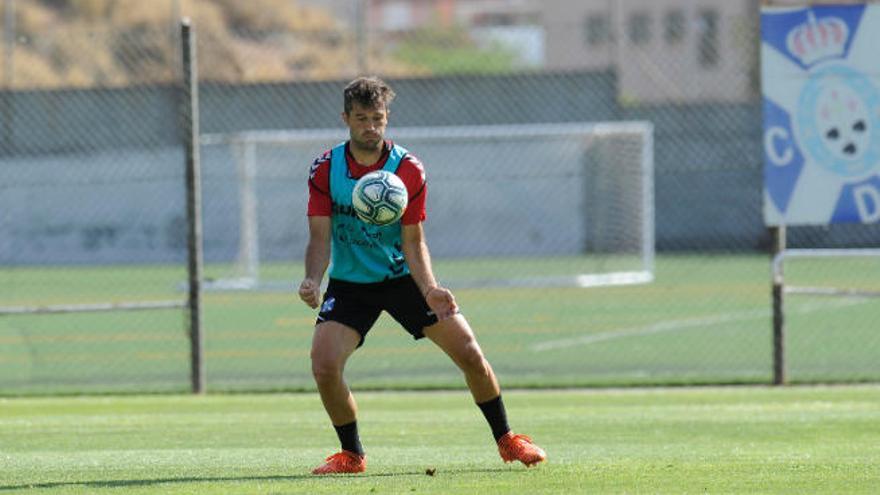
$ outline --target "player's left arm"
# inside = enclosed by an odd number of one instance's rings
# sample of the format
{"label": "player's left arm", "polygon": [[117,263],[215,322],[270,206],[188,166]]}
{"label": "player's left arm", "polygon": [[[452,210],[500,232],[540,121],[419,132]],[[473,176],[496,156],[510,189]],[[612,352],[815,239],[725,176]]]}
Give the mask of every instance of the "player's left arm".
{"label": "player's left arm", "polygon": [[439,320],[449,318],[458,312],[458,307],[452,292],[446,288],[439,285],[434,276],[429,251],[424,236],[422,223],[402,224],[402,250],[412,276],[422,293],[426,301]]}

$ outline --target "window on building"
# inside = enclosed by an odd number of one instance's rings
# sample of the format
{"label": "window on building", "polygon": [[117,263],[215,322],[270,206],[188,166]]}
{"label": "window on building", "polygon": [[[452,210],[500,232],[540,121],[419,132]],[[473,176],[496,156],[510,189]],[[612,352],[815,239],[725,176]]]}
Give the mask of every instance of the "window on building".
{"label": "window on building", "polygon": [[487,26],[510,26],[518,24],[518,20],[516,15],[512,13],[504,13],[492,12],[490,13],[486,13],[475,17],[473,24]]}
{"label": "window on building", "polygon": [[684,11],[681,9],[674,9],[666,11],[664,19],[664,38],[667,44],[673,44],[681,42],[686,35],[686,20]]}
{"label": "window on building", "polygon": [[609,42],[611,37],[610,17],[606,14],[598,13],[594,13],[587,16],[584,24],[586,44],[590,46],[598,46]]}
{"label": "window on building", "polygon": [[651,16],[646,12],[634,12],[629,16],[628,23],[628,35],[631,42],[635,45],[643,45],[649,43],[652,37],[651,28]]}
{"label": "window on building", "polygon": [[720,59],[719,35],[720,25],[720,20],[718,12],[714,9],[703,9],[698,14],[698,59],[699,65],[705,68],[712,68],[718,66]]}

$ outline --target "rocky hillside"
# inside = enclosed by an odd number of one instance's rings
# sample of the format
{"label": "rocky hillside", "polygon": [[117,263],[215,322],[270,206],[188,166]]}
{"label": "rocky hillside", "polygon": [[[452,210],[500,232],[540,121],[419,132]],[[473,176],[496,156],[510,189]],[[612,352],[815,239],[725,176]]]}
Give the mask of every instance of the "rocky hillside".
{"label": "rocky hillside", "polygon": [[355,71],[355,50],[352,34],[335,20],[330,11],[298,5],[294,0],[18,0],[15,4],[14,37],[5,32],[0,69],[5,86],[19,89],[73,87],[120,86],[170,81],[178,70],[179,46],[177,39],[179,16],[189,16],[195,24],[199,39],[200,75],[205,80],[233,82],[257,82],[340,77],[348,67]]}

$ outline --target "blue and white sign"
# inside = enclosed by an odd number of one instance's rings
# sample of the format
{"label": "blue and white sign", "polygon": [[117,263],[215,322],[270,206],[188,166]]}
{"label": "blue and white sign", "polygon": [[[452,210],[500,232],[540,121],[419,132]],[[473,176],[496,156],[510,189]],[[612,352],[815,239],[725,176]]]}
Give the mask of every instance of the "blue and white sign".
{"label": "blue and white sign", "polygon": [[769,226],[843,223],[880,223],[880,50],[880,5],[824,5],[798,8],[762,7],[762,35],[761,58],[764,121],[763,136],[765,192],[764,197],[764,220]]}

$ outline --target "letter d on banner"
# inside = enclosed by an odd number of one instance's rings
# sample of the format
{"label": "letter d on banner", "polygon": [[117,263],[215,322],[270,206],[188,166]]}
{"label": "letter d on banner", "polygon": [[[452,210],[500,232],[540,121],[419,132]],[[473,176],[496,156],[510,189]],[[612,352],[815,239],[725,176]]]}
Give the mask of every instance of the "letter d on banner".
{"label": "letter d on banner", "polygon": [[880,175],[875,175],[863,181],[845,186],[835,208],[831,223],[875,223],[880,222]]}
{"label": "letter d on banner", "polygon": [[872,223],[880,221],[880,191],[872,184],[861,184],[856,186],[853,192],[856,206],[859,216],[863,223]]}

